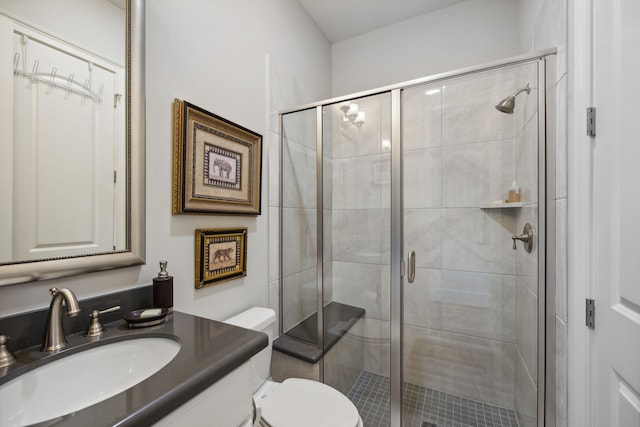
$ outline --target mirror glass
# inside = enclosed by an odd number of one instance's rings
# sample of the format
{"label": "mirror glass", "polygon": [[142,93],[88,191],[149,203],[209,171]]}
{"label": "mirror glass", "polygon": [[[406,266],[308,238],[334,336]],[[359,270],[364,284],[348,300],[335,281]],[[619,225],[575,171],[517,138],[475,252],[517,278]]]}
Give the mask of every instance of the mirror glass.
{"label": "mirror glass", "polygon": [[144,1],[137,0],[0,0],[0,63],[12,67],[0,66],[0,93],[8,95],[0,97],[0,194],[7,203],[0,207],[0,285],[119,267],[143,262],[143,210],[144,148],[143,38]]}

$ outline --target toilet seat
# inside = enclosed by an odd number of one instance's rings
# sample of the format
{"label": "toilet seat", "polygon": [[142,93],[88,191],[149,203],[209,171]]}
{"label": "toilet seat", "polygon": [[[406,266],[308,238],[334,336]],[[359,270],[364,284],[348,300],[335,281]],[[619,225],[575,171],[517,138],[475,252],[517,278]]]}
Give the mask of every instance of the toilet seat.
{"label": "toilet seat", "polygon": [[315,381],[297,378],[288,378],[261,401],[262,419],[264,425],[274,427],[298,427],[302,426],[309,427],[358,427],[360,418],[357,409],[347,397],[335,389],[325,384]]}

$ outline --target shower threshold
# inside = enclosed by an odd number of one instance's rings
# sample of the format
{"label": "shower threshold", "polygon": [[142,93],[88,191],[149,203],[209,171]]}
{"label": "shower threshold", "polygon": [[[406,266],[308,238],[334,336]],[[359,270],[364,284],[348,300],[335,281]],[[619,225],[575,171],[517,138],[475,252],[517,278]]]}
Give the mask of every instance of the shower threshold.
{"label": "shower threshold", "polygon": [[[493,405],[425,387],[404,382],[403,391],[404,427],[518,427],[517,418],[513,410]],[[390,387],[389,378],[363,370],[348,394],[349,398],[357,407],[365,427],[388,427],[390,423]]]}

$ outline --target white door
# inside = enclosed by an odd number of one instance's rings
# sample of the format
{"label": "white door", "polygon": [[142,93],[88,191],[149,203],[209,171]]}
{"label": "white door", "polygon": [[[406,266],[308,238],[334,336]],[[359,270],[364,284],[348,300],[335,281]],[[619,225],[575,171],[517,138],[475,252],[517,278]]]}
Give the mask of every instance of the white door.
{"label": "white door", "polygon": [[597,134],[594,141],[593,212],[593,272],[596,306],[593,401],[595,410],[595,427],[623,427],[640,426],[640,226],[640,108],[640,0],[610,0],[594,2],[594,102],[597,109]]}
{"label": "white door", "polygon": [[[8,22],[12,28],[13,50],[3,52],[14,59],[15,73],[6,70],[1,78],[13,81],[12,139],[15,144],[0,163],[12,169],[11,183],[3,194],[11,195],[13,212],[0,212],[2,218],[7,217],[11,220],[12,237],[4,239],[0,253],[6,254],[4,260],[20,261],[76,255],[80,253],[104,253],[123,248],[123,242],[116,235],[125,209],[114,204],[117,190],[123,183],[116,183],[116,171],[123,170],[124,152],[117,144],[122,141],[116,133],[124,116],[120,103],[114,103],[114,96],[120,85],[120,72],[118,67],[59,40],[24,26]],[[85,94],[94,93],[95,99]]]}

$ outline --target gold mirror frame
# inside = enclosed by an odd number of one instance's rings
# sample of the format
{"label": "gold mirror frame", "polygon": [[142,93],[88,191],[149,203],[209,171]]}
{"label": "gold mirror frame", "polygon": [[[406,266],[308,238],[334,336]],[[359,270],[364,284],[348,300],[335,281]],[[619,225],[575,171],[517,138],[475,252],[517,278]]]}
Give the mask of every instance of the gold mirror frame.
{"label": "gold mirror frame", "polygon": [[14,284],[95,272],[142,264],[145,263],[145,102],[145,0],[126,0],[126,39],[127,59],[126,82],[127,106],[127,187],[127,250],[109,254],[89,255],[0,265],[0,285]]}

